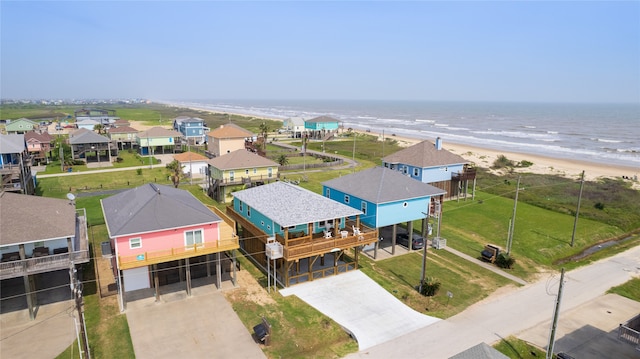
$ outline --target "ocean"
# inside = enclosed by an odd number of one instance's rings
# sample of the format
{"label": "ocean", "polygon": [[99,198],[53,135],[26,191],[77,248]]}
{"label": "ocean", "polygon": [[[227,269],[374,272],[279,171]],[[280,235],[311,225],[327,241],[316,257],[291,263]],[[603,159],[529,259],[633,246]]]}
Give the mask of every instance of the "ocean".
{"label": "ocean", "polygon": [[283,101],[252,100],[233,101],[196,100],[192,101],[164,101],[175,105],[193,107],[219,112],[280,119],[295,117],[312,118],[324,115],[333,117],[342,121],[345,128],[383,132],[387,136],[396,135],[434,141],[436,137],[441,137],[444,143],[448,142],[507,151],[536,154],[557,158],[572,159],[640,168],[640,104],[590,104],[467,102],[394,101],[307,101],[297,100]]}

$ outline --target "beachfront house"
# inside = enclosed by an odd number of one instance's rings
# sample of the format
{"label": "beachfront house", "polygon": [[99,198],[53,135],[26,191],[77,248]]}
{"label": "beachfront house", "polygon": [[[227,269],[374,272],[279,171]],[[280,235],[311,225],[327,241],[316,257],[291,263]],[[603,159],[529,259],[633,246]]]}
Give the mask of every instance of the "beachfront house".
{"label": "beachfront house", "polygon": [[[23,285],[24,291],[13,300],[26,301],[31,320],[35,318],[36,309],[38,305],[38,297],[43,290],[51,288],[53,284],[48,282],[52,272],[59,272],[57,277],[66,279],[66,283],[55,283],[67,291],[66,298],[70,298],[69,287],[69,269],[90,261],[85,209],[76,209],[74,201],[67,199],[59,199],[13,193],[0,192],[0,252],[1,256],[0,275],[3,291]],[[9,304],[11,299],[3,298],[3,304]],[[36,214],[37,221],[32,220]]]}
{"label": "beachfront house", "polygon": [[191,177],[203,177],[207,173],[208,163],[209,159],[205,156],[198,153],[192,152],[183,152],[185,153],[176,154],[172,157],[178,162],[181,167],[184,174]]}
{"label": "beachfront house", "polygon": [[209,196],[219,202],[224,203],[229,199],[232,192],[242,187],[260,185],[276,181],[278,177],[278,172],[279,164],[269,159],[243,149],[240,149],[208,160],[209,169],[208,172],[208,192]]}
{"label": "beachfront house", "polygon": [[323,140],[328,140],[334,135],[335,135],[340,127],[340,121],[334,118],[327,116],[321,116],[305,121],[305,130],[308,134],[310,139]]}
{"label": "beachfront house", "polygon": [[466,190],[468,187],[468,181],[471,180],[475,183],[475,169],[469,166],[469,162],[460,156],[442,148],[442,139],[438,137],[435,144],[426,140],[412,146],[408,147],[386,157],[382,158],[382,166],[397,171],[409,177],[445,190],[449,198],[460,195],[462,190],[466,196]]}
{"label": "beachfront house", "polygon": [[25,134],[26,132],[38,130],[40,126],[36,122],[29,120],[25,118],[21,118],[16,120],[7,120],[5,127],[5,132],[8,134]]}
{"label": "beachfront house", "polygon": [[301,117],[293,117],[283,120],[283,128],[290,133],[292,138],[301,138],[303,133],[305,130],[305,119]]}
{"label": "beachfront house", "polygon": [[206,142],[207,138],[207,134],[210,130],[205,126],[205,122],[203,119],[195,117],[180,116],[174,119],[173,124],[174,129],[182,134],[188,144],[193,145],[202,145]]}
{"label": "beachfront house", "polygon": [[430,185],[412,179],[396,171],[382,167],[375,167],[333,179],[322,183],[324,196],[362,211],[361,222],[370,228],[392,227],[392,235],[390,239],[392,247],[392,254],[395,254],[396,237],[398,224],[405,223],[408,234],[413,232],[413,221],[422,220],[422,228],[426,229],[425,223],[427,214],[433,215],[436,202],[442,202],[445,191]]}
{"label": "beachfront house", "polygon": [[232,152],[237,150],[246,148],[246,142],[254,140],[255,134],[232,123],[228,123],[220,126],[220,127],[211,131],[207,135],[208,151],[215,157]]}
{"label": "beachfront house", "polygon": [[234,232],[235,223],[214,207],[208,208],[187,191],[167,186],[149,183],[100,200],[111,245],[115,252],[115,268],[119,291],[120,310],[125,310],[127,293],[142,290],[153,294],[160,300],[160,287],[174,283],[184,283],[187,295],[191,295],[192,279],[209,277],[216,273],[215,283],[217,288],[221,288],[223,271],[227,277],[232,273],[231,279],[235,286],[235,250],[239,248],[238,239]]}
{"label": "beachfront house", "polygon": [[101,123],[102,122],[91,119],[84,119],[76,122],[76,127],[79,129],[86,129],[92,131],[96,128],[97,125],[101,125]]}
{"label": "beachfront house", "polygon": [[73,160],[81,160],[86,163],[91,162],[104,162],[111,163],[112,155],[117,157],[117,147],[112,143],[110,139],[87,129],[80,129],[73,132],[73,136],[70,136],[69,141],[72,150]]}
{"label": "beachfront house", "polygon": [[138,133],[136,142],[142,155],[152,155],[156,153],[160,153],[165,154],[165,151],[170,151],[175,154],[177,148],[181,148],[181,134],[174,130],[167,129],[160,127],[153,127],[145,131]]}
{"label": "beachfront house", "polygon": [[[80,109],[74,111],[74,115],[76,123],[88,120],[96,121],[98,124],[105,125],[110,125],[119,119],[116,115],[116,110],[104,109],[93,109]],[[92,130],[94,128],[89,128]]]}
{"label": "beachfront house", "polygon": [[114,142],[119,150],[127,149],[133,149],[137,144],[137,137],[139,131],[133,128],[126,125],[120,125],[116,127],[110,127],[107,131],[107,133],[112,142]]}
{"label": "beachfront house", "polygon": [[51,145],[54,139],[48,132],[30,131],[24,134],[24,135],[27,146],[28,151],[31,155],[34,162],[40,163],[42,162],[46,162],[47,158],[50,157]]}
{"label": "beachfront house", "polygon": [[[277,280],[285,287],[305,281],[309,281],[358,269],[359,247],[377,242],[378,238],[377,230],[363,224],[360,220],[363,213],[359,210],[335,201],[290,183],[278,181],[232,193],[234,201],[226,210],[230,217],[234,219],[242,229],[242,249],[266,270],[267,258],[265,254],[267,243],[279,246],[282,250],[282,257],[270,262],[271,267],[275,264]],[[353,254],[345,254],[353,249]]]}
{"label": "beachfront house", "polygon": [[0,191],[5,191],[16,192],[26,194],[35,194],[35,178],[31,173],[32,156],[27,149],[27,145],[23,134],[8,134],[6,135],[0,135],[0,169],[1,181]]}

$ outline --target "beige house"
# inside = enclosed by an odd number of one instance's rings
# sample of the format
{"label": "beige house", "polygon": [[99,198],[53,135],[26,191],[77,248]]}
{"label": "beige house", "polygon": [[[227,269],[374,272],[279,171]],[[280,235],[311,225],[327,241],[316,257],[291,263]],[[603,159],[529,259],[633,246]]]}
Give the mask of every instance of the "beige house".
{"label": "beige house", "polygon": [[132,148],[137,144],[137,135],[139,131],[131,127],[122,125],[122,126],[109,128],[107,132],[110,139],[117,144],[119,149]]}
{"label": "beige house", "polygon": [[252,186],[267,183],[274,181],[278,178],[278,168],[279,164],[269,159],[248,151],[244,149],[240,149],[208,160],[209,171],[209,196],[220,202],[225,202],[227,196],[230,196],[232,190],[236,187]]}
{"label": "beige house", "polygon": [[236,150],[245,149],[245,140],[251,139],[256,135],[234,124],[229,123],[222,125],[218,128],[209,132],[207,135],[208,147],[208,151],[216,157],[236,151]]}

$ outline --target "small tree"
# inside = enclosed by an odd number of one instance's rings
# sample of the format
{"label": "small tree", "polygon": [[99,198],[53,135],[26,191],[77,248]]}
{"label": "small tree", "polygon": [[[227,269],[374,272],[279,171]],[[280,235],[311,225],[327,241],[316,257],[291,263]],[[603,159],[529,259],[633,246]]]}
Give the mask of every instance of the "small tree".
{"label": "small tree", "polygon": [[173,161],[165,166],[170,172],[169,176],[175,188],[178,188],[182,174],[182,168],[177,160],[173,160]]}
{"label": "small tree", "polygon": [[495,160],[493,164],[493,168],[499,169],[500,168],[509,167],[513,167],[514,165],[513,161],[508,159],[507,157],[503,155],[499,155]]}
{"label": "small tree", "polygon": [[289,162],[288,158],[285,154],[281,154],[278,158],[277,161],[280,166],[285,166],[290,163]]}

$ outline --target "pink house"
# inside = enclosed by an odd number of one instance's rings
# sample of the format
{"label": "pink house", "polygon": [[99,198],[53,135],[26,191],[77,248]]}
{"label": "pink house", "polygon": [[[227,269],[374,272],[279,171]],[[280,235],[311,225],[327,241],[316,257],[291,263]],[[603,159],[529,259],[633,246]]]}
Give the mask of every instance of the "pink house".
{"label": "pink house", "polygon": [[26,141],[29,154],[33,155],[35,160],[39,162],[46,160],[47,155],[51,150],[51,142],[53,141],[53,137],[47,132],[40,133],[35,131],[29,131],[24,134],[25,141]]}
{"label": "pink house", "polygon": [[191,280],[216,274],[216,285],[220,289],[223,270],[222,263],[234,262],[227,271],[233,270],[232,280],[235,286],[235,250],[239,248],[238,239],[234,233],[235,223],[226,217],[222,212],[204,205],[187,191],[167,186],[152,184],[146,184],[101,200],[104,216],[112,247],[115,252],[115,270],[119,288],[121,311],[125,308],[125,293],[134,291],[145,290],[152,292],[159,299],[161,286],[178,282],[185,282],[187,294],[191,295]]}

